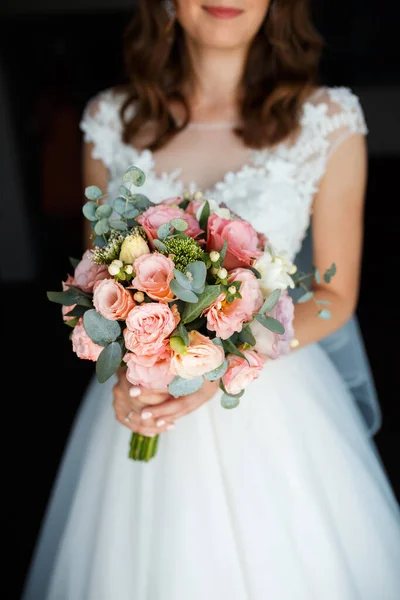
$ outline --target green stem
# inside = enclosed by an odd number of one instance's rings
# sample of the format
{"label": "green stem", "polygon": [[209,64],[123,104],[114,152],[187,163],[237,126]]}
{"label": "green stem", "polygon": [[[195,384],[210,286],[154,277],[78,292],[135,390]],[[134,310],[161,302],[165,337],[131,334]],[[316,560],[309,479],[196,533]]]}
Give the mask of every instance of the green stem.
{"label": "green stem", "polygon": [[130,445],[129,458],[138,461],[143,461],[147,462],[156,455],[158,444],[159,435],[152,437],[147,437],[133,432],[131,439]]}

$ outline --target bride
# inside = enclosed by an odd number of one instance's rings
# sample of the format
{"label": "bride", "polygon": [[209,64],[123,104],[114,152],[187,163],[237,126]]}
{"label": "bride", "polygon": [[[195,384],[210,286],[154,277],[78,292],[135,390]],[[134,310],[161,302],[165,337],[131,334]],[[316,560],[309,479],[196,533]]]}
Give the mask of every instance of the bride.
{"label": "bride", "polygon": [[[400,588],[400,524],[398,507],[372,441],[341,377],[317,341],[341,327],[354,312],[358,296],[366,167],[366,127],[357,97],[347,89],[318,87],[315,82],[321,41],[311,26],[305,3],[292,0],[179,0],[172,2],[143,0],[125,39],[129,87],[101,92],[87,107],[81,124],[85,134],[84,173],[87,184],[96,184],[114,197],[124,171],[134,163],[148,175],[143,192],[156,202],[195,189],[229,206],[293,258],[298,253],[312,214],[314,261],[323,270],[335,261],[338,271],[330,286],[320,285],[315,293],[332,302],[332,320],[319,320],[311,303],[295,305],[295,332],[300,346],[285,358],[268,362],[235,411],[221,409],[216,384],[209,383],[199,392],[177,400],[139,388],[130,388],[124,376],[102,385],[93,381],[82,404],[52,496],[24,594],[25,600],[250,600],[397,600]],[[126,458],[131,430],[149,435],[162,432],[158,455],[148,464],[135,463]]]}

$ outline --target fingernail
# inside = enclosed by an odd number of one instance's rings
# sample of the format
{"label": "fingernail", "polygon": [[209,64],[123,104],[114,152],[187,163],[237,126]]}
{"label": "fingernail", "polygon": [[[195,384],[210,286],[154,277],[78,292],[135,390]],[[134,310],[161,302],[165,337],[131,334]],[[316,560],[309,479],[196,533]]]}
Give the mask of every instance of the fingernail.
{"label": "fingernail", "polygon": [[129,394],[131,398],[138,397],[141,393],[141,392],[140,388],[136,387],[131,387],[129,390]]}
{"label": "fingernail", "polygon": [[166,423],[166,421],[162,419],[161,419],[157,421],[156,420],[156,425],[159,427],[161,427],[165,425]]}
{"label": "fingernail", "polygon": [[173,430],[175,428],[175,424],[170,424],[166,427],[167,431]]}
{"label": "fingernail", "polygon": [[141,413],[141,419],[143,420],[147,420],[151,418],[152,417],[152,413],[148,411],[144,411],[146,412]]}

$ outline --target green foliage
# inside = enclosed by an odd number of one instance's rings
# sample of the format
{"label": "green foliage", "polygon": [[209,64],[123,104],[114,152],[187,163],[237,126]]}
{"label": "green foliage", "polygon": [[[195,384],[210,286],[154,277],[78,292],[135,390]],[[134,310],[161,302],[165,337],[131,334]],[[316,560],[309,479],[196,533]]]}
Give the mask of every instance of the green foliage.
{"label": "green foliage", "polygon": [[239,405],[240,401],[240,397],[236,396],[231,396],[227,394],[224,393],[221,398],[221,406],[226,409],[231,409],[235,408]]}
{"label": "green foliage", "polygon": [[284,334],[285,330],[284,326],[277,320],[272,317],[266,316],[258,313],[254,315],[254,316],[257,321],[265,327],[271,331],[278,334]]}
{"label": "green foliage", "polygon": [[187,269],[187,265],[197,261],[201,261],[204,255],[204,252],[196,241],[189,236],[183,235],[183,237],[173,237],[163,240],[163,242],[167,250],[162,252],[163,254],[171,256],[176,269],[184,273]]}
{"label": "green foliage", "polygon": [[224,376],[228,368],[228,363],[226,359],[225,359],[221,365],[217,368],[205,374],[205,378],[210,381],[215,381],[220,378]]}
{"label": "green foliage", "polygon": [[307,292],[297,299],[297,302],[300,303],[305,303],[312,299],[314,297],[314,293],[315,292],[309,291]]}
{"label": "green foliage", "polygon": [[164,240],[166,238],[170,235],[172,231],[172,227],[170,223],[165,223],[158,228],[157,232],[157,236],[160,240]]}
{"label": "green foliage", "polygon": [[318,317],[323,320],[328,320],[331,318],[331,314],[330,310],[326,309],[323,309],[318,312]]}
{"label": "green foliage", "polygon": [[187,222],[183,219],[177,218],[170,220],[170,225],[176,230],[180,232],[184,232],[188,227],[188,226]]}
{"label": "green foliage", "polygon": [[246,343],[250,345],[251,346],[255,346],[256,344],[256,340],[250,329],[251,328],[243,328],[239,335],[239,338],[242,343]]}
{"label": "green foliage", "polygon": [[170,339],[170,346],[175,353],[181,355],[185,355],[187,352],[188,348],[181,336],[172,335]]}
{"label": "green foliage", "polygon": [[180,322],[176,329],[173,331],[172,336],[178,336],[182,338],[184,342],[188,347],[189,343],[189,338],[187,330],[183,324],[184,323]]}
{"label": "green foliage", "polygon": [[123,183],[130,183],[138,187],[144,184],[146,178],[144,172],[136,166],[132,166],[127,170],[122,179]]}
{"label": "green foliage", "polygon": [[203,293],[199,295],[198,300],[196,304],[185,305],[182,315],[181,314],[183,325],[191,322],[198,318],[206,308],[207,308],[217,299],[221,292],[221,287],[217,285],[206,285]]}
{"label": "green foliage", "polygon": [[268,296],[259,312],[262,314],[269,313],[275,306],[279,300],[279,299],[281,295],[281,290],[277,289],[273,290],[269,296]]}
{"label": "green foliage", "polygon": [[102,190],[98,187],[94,185],[86,187],[85,192],[85,197],[90,200],[95,202],[101,198],[103,194]]}
{"label": "green foliage", "polygon": [[113,211],[112,207],[109,204],[99,205],[96,211],[96,217],[99,219],[106,218],[110,217]]}
{"label": "green foliage", "polygon": [[117,340],[121,333],[121,328],[118,322],[109,320],[105,318],[94,309],[93,309],[86,312],[83,318],[84,329],[93,342],[100,345],[106,345]]}
{"label": "green foliage", "polygon": [[171,281],[170,286],[171,291],[180,299],[188,303],[196,304],[198,302],[198,298],[196,294],[189,289],[187,289],[181,286],[176,279]]}
{"label": "green foliage", "polygon": [[110,227],[108,218],[101,218],[96,224],[94,230],[97,235],[101,235],[109,233]]}
{"label": "green foliage", "polygon": [[175,397],[179,397],[191,394],[199,390],[202,386],[204,381],[202,377],[198,377],[190,380],[186,380],[178,376],[169,384],[168,389],[170,394]]}
{"label": "green foliage", "polygon": [[231,340],[232,339],[228,339],[226,340],[222,340],[223,347],[225,351],[226,354],[233,354],[240,357],[244,359],[248,362],[246,357],[235,345]]}
{"label": "green foliage", "polygon": [[329,284],[331,282],[331,278],[336,274],[336,266],[334,262],[329,269],[328,268],[324,274],[324,279],[325,283]]}
{"label": "green foliage", "polygon": [[83,213],[86,218],[90,221],[97,222],[98,218],[96,214],[98,207],[97,203],[93,202],[88,202],[83,205],[82,210]]}
{"label": "green foliage", "polygon": [[206,200],[201,212],[199,223],[201,228],[203,231],[207,231],[207,227],[208,221],[210,214],[210,205],[208,201]]}
{"label": "green foliage", "polygon": [[121,363],[122,357],[121,347],[118,342],[114,341],[105,346],[98,358],[96,364],[96,374],[99,382],[103,383],[113,376]]}

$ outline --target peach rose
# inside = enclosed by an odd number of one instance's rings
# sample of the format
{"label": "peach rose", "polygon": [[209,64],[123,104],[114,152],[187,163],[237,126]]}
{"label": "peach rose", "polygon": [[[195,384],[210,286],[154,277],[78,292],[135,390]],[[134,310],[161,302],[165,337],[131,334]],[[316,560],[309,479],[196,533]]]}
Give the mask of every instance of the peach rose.
{"label": "peach rose", "polygon": [[171,370],[177,375],[184,379],[193,379],[217,368],[223,363],[225,356],[223,348],[214,344],[211,339],[193,330],[188,333],[189,337],[189,346],[186,354],[174,354],[171,364]]}
{"label": "peach rose", "polygon": [[148,361],[146,365],[141,364],[141,361],[138,362],[136,354],[128,353],[124,356],[124,360],[127,364],[127,372],[126,376],[129,382],[133,385],[140,385],[146,388],[159,391],[165,390],[175,377],[170,368],[171,364],[172,351],[169,347],[165,347],[160,355],[155,355]]}
{"label": "peach rose", "polygon": [[254,229],[248,222],[240,220],[226,220],[214,213],[208,218],[207,252],[214,250],[219,251],[222,249],[225,239],[228,243],[228,247],[224,264],[225,268],[229,270],[239,267],[251,266],[254,260],[264,254],[258,249],[259,239],[257,233]]}
{"label": "peach rose", "polygon": [[229,354],[227,358],[228,364],[228,370],[222,378],[223,383],[228,394],[237,395],[250,384],[254,380],[258,378],[261,373],[265,361],[253,350],[246,350],[242,352],[247,359],[247,362],[244,358],[231,354]]}
{"label": "peach rose", "polygon": [[145,292],[152,299],[168,303],[174,299],[174,295],[170,288],[170,283],[174,277],[173,271],[174,269],[174,263],[170,258],[158,253],[154,253],[141,256],[134,261],[134,269],[136,273],[136,277],[132,282],[132,288]]}
{"label": "peach rose", "polygon": [[131,309],[136,305],[131,294],[125,287],[113,279],[107,279],[97,282],[94,287],[93,303],[96,310],[105,318],[111,320],[125,320]]}
{"label": "peach rose", "polygon": [[181,209],[165,204],[158,204],[160,205],[150,207],[141,215],[137,218],[137,222],[141,224],[151,242],[152,241],[157,238],[157,231],[160,226],[169,222],[173,219],[177,218],[185,220],[188,225],[188,227],[185,232],[189,237],[196,238],[202,233],[202,231],[198,222],[191,214],[185,212]]}
{"label": "peach rose", "polygon": [[[67,313],[74,309],[76,307],[76,303],[72,305],[68,306],[62,306],[62,312],[63,320],[66,321],[71,321],[69,320],[76,318],[72,316],[67,316]],[[73,277],[70,275],[68,275],[66,282],[62,282],[62,287],[63,291],[67,291],[70,289],[68,284],[73,285],[75,285],[75,281]]]}
{"label": "peach rose", "polygon": [[82,259],[75,269],[74,275],[75,285],[85,292],[91,292],[96,282],[101,280],[110,278],[107,265],[99,265],[93,262],[91,257],[93,253],[88,249],[83,255]]}
{"label": "peach rose", "polygon": [[165,303],[147,303],[133,308],[130,312],[126,320],[127,328],[123,331],[126,348],[142,359],[142,355],[148,356],[159,355],[163,352],[168,342],[167,339],[179,322],[180,318],[177,309],[171,310]]}
{"label": "peach rose", "polygon": [[279,299],[273,310],[268,314],[279,321],[284,326],[285,330],[284,334],[277,334],[272,332],[255,320],[251,325],[251,330],[257,342],[255,349],[258,353],[272,360],[276,359],[290,352],[290,343],[294,338],[293,320],[294,318],[294,305],[292,299],[285,290]]}
{"label": "peach rose", "polygon": [[249,269],[238,268],[230,273],[229,278],[230,283],[241,281],[241,286],[239,291],[242,297],[241,299],[236,299],[231,303],[226,302],[225,295],[221,294],[217,299],[204,313],[207,317],[207,326],[209,330],[216,332],[217,336],[223,339],[228,339],[233,333],[242,331],[243,323],[252,319],[254,313],[260,309],[263,303],[263,299],[257,278]]}
{"label": "peach rose", "polygon": [[104,347],[93,342],[86,332],[83,324],[83,320],[84,319],[80,318],[77,324],[74,328],[72,334],[72,342],[73,350],[79,358],[88,360],[97,361],[98,358]]}

